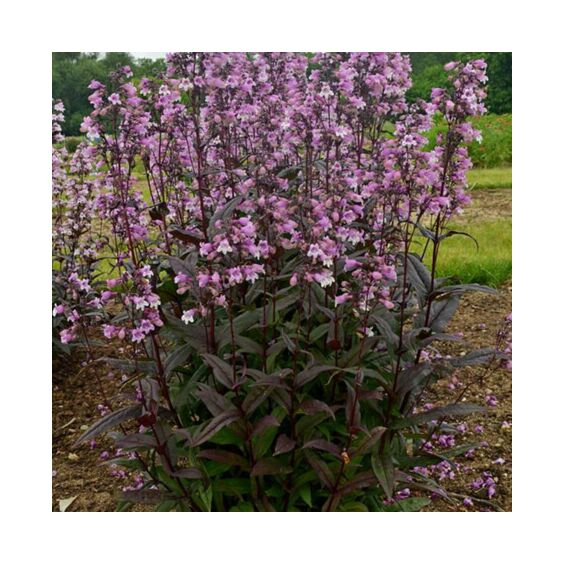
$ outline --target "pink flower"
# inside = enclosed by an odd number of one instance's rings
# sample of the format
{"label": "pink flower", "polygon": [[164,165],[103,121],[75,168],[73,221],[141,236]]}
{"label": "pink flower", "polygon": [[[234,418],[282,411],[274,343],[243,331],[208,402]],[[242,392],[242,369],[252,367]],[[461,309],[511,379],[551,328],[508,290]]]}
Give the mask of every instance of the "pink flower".
{"label": "pink flower", "polygon": [[337,306],[342,304],[349,300],[351,297],[352,296],[348,293],[344,293],[335,297],[335,305]]}
{"label": "pink flower", "polygon": [[54,317],[63,313],[64,313],[64,306],[59,304],[60,305],[55,304],[53,310],[53,317]]}
{"label": "pink flower", "polygon": [[328,286],[332,285],[335,281],[334,277],[332,272],[328,270],[324,270],[320,272],[313,275],[315,280],[315,281],[319,283],[322,288],[328,287]]}
{"label": "pink flower", "polygon": [[71,342],[75,339],[75,336],[72,330],[73,329],[65,329],[61,331],[60,335],[60,339],[63,344],[67,344]]}
{"label": "pink flower", "polygon": [[188,310],[183,312],[181,319],[186,324],[193,323],[194,321],[194,316],[197,312],[197,310],[195,309],[190,309]]}
{"label": "pink flower", "polygon": [[141,342],[145,339],[145,334],[142,329],[138,328],[134,328],[131,333],[131,337],[133,342]]}
{"label": "pink flower", "polygon": [[103,325],[103,333],[106,338],[110,339],[116,336],[119,331],[117,327],[116,327],[112,325],[107,324]]}
{"label": "pink flower", "polygon": [[363,264],[356,260],[347,258],[346,260],[345,258],[344,269],[345,271],[349,271],[359,267]]}

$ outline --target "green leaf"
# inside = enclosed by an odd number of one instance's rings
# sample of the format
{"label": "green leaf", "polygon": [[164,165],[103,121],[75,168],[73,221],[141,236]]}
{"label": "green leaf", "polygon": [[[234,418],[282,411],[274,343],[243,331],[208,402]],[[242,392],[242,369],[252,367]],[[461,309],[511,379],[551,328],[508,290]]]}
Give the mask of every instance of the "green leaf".
{"label": "green leaf", "polygon": [[312,508],[312,502],[311,489],[310,485],[307,483],[305,484],[299,488],[298,493],[299,496],[309,508]]}
{"label": "green leaf", "polygon": [[359,501],[349,501],[340,507],[339,511],[350,512],[369,512],[368,507],[363,503]]}
{"label": "green leaf", "polygon": [[395,485],[393,462],[390,453],[386,452],[381,453],[375,452],[371,456],[372,469],[385,494],[388,498],[392,498],[394,491],[394,483]]}
{"label": "green leaf", "polygon": [[406,499],[397,501],[392,504],[388,506],[385,506],[384,511],[397,512],[418,512],[424,507],[430,504],[432,501],[428,498],[420,497],[414,497]]}
{"label": "green leaf", "polygon": [[315,472],[321,481],[328,489],[332,490],[335,483],[335,477],[327,464],[322,460],[311,452],[311,450],[306,450],[305,455],[308,462]]}
{"label": "green leaf", "polygon": [[240,418],[240,414],[238,410],[233,409],[226,412],[215,417],[197,431],[193,437],[189,441],[190,446],[198,446],[209,440],[224,427],[232,423]]}

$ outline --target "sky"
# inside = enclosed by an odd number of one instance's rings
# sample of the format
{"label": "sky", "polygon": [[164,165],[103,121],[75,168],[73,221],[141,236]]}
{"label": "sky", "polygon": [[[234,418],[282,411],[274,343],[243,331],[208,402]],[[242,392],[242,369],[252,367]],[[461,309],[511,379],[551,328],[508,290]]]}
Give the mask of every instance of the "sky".
{"label": "sky", "polygon": [[132,55],[137,58],[149,58],[154,60],[155,59],[164,58],[166,54],[166,52],[131,52]]}

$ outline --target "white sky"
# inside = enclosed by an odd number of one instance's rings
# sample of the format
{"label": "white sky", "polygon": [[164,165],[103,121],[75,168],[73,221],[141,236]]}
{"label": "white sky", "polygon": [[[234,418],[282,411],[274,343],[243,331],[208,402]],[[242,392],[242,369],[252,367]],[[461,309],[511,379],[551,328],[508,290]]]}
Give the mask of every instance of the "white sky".
{"label": "white sky", "polygon": [[164,58],[166,54],[166,52],[131,52],[132,55],[137,58],[149,58],[154,60],[155,59]]}

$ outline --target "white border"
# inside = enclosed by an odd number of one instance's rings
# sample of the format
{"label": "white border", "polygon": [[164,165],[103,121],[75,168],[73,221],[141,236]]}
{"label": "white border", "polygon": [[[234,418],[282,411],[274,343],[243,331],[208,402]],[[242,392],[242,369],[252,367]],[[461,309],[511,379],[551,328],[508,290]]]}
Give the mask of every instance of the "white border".
{"label": "white border", "polygon": [[[201,9],[188,2],[70,2],[7,3],[3,9],[2,133],[2,310],[2,431],[0,440],[5,522],[3,551],[13,553],[4,561],[111,562],[139,559],[163,562],[207,557],[208,562],[310,561],[325,562],[376,562],[386,557],[396,562],[505,562],[518,557],[524,561],[553,562],[558,559],[557,532],[562,495],[560,475],[562,375],[561,271],[561,244],[556,248],[562,222],[562,80],[560,19],[555,12],[556,3],[540,0],[532,4],[487,1],[377,2],[287,0],[277,3],[214,0]],[[273,515],[185,514],[54,514],[50,512],[50,298],[49,289],[50,191],[49,187],[50,51],[156,51],[163,50],[291,50],[514,51],[514,294],[515,304],[514,355],[514,513]]]}

